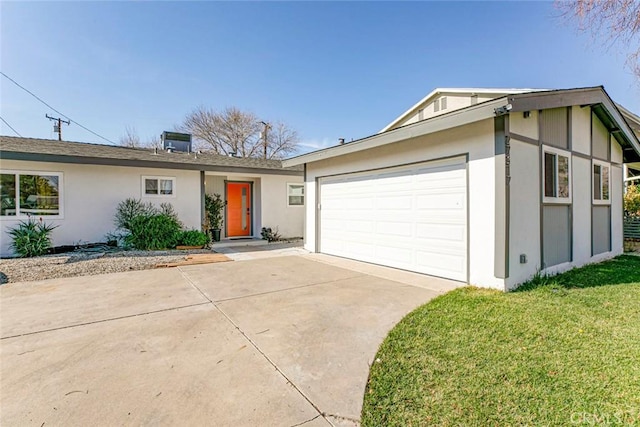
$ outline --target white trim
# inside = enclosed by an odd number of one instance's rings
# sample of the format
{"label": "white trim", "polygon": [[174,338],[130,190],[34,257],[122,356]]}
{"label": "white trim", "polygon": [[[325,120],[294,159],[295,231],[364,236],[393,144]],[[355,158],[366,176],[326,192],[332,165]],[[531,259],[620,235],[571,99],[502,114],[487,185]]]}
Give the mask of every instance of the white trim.
{"label": "white trim", "polygon": [[[22,210],[18,207],[17,208],[19,214],[15,215],[0,215],[0,220],[22,220],[27,219],[30,217],[42,217],[43,219],[64,219],[64,181],[63,172],[53,171],[16,170],[0,170],[0,174],[5,174],[18,176],[23,175],[50,176],[58,176],[58,215],[47,215],[35,213],[30,215],[28,214],[22,214]],[[19,204],[20,194],[20,184],[19,177],[16,181],[16,203]]]}
{"label": "white trim", "polygon": [[[176,177],[164,176],[141,175],[141,198],[159,198],[157,199],[176,198],[177,186],[177,182]],[[172,193],[170,194],[154,194],[146,194],[146,179],[154,180],[158,181],[158,192],[161,186],[159,186],[161,180],[168,180],[172,181]]]}
{"label": "white trim", "polygon": [[[296,183],[294,182],[287,182],[287,189],[286,193],[287,203],[287,207],[299,208],[303,208],[305,205],[305,183],[303,182]],[[290,204],[290,190],[291,186],[297,186],[302,187],[302,199],[303,203],[301,204]]]}
{"label": "white trim", "polygon": [[[592,185],[591,189],[592,203],[595,205],[611,205],[611,165],[609,162],[598,160],[594,158],[591,165],[591,181]],[[601,180],[602,178],[602,168],[608,168],[608,199],[595,199],[594,191],[596,187],[595,179],[594,166],[597,165],[601,167]],[[602,186],[601,188],[601,196],[602,194]]]}
{"label": "white trim", "polygon": [[[571,152],[546,145],[542,145],[542,156],[540,160],[542,163],[542,186],[541,190],[543,195],[543,203],[560,204],[572,204],[572,159]],[[559,156],[566,157],[568,162],[568,185],[569,197],[562,197],[558,196],[552,197],[545,196],[546,181],[545,183],[546,176],[545,171],[545,153],[550,153]],[[556,194],[558,194],[559,184],[558,162],[556,161],[555,165],[556,187]]]}

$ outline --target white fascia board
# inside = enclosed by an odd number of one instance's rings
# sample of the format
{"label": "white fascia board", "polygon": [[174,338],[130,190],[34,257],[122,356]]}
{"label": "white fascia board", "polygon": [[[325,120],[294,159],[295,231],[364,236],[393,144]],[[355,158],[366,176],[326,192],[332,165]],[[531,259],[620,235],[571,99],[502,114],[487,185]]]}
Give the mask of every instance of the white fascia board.
{"label": "white fascia board", "polygon": [[507,105],[508,101],[506,96],[495,100],[489,101],[459,110],[454,111],[419,122],[341,145],[320,150],[288,159],[283,161],[283,167],[287,167],[314,162],[361,151],[408,139],[433,133],[475,122],[495,116],[495,109]]}
{"label": "white fascia board", "polygon": [[494,94],[502,96],[512,94],[535,92],[542,91],[547,91],[548,89],[516,88],[436,88],[406,111],[391,122],[380,131],[380,133],[386,132],[395,126],[400,121],[427,103],[432,98],[440,94]]}

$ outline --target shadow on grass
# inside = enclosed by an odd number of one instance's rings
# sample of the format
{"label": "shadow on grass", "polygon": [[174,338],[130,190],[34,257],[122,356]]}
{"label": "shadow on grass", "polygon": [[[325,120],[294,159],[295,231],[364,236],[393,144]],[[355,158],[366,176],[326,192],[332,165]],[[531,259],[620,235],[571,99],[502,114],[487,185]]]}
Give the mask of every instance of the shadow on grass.
{"label": "shadow on grass", "polygon": [[517,288],[514,292],[530,291],[539,288],[548,286],[559,287],[568,289],[585,288],[633,283],[640,283],[640,256],[628,255],[622,255],[610,260],[574,269],[555,276],[550,276],[538,275],[529,281],[524,283]]}

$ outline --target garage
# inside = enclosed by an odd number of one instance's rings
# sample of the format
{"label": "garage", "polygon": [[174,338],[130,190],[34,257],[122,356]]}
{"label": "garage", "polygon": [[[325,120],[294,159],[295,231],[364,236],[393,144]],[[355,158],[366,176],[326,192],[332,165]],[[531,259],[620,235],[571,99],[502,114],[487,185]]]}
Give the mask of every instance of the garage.
{"label": "garage", "polygon": [[319,178],[318,252],[467,282],[468,239],[467,234],[467,164],[466,157],[455,158]]}

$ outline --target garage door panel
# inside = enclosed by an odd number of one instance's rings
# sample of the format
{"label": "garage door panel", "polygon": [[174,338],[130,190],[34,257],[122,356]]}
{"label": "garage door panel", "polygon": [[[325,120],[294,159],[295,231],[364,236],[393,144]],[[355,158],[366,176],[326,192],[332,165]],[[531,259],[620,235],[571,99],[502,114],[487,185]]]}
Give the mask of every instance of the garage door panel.
{"label": "garage door panel", "polygon": [[412,166],[320,179],[320,252],[460,280],[466,281],[467,249],[466,163],[462,158]]}
{"label": "garage door panel", "polygon": [[449,224],[435,223],[430,223],[416,224],[416,236],[417,238],[441,241],[465,242],[464,241],[466,234],[466,225],[462,224],[457,225],[455,224]]}
{"label": "garage door panel", "polygon": [[376,232],[383,235],[399,236],[412,237],[414,225],[410,222],[391,222],[378,221],[376,224]]}
{"label": "garage door panel", "polygon": [[452,194],[443,193],[439,194],[420,194],[416,196],[416,207],[420,210],[445,210],[443,209],[461,210],[465,210],[465,200],[466,194]]}

